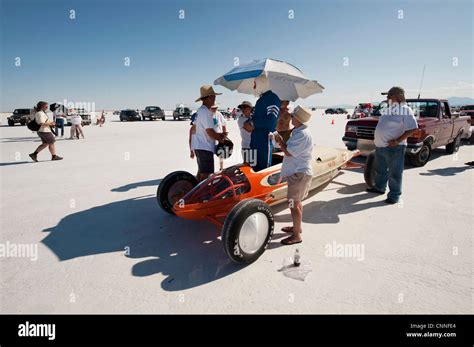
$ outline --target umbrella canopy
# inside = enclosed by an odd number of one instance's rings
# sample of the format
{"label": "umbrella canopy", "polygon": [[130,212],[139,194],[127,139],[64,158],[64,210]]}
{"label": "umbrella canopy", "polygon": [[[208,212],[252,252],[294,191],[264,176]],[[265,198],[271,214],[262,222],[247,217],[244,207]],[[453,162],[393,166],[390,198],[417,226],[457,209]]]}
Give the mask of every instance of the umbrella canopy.
{"label": "umbrella canopy", "polygon": [[248,94],[257,95],[269,89],[278,95],[281,100],[295,101],[299,98],[305,98],[311,95],[322,92],[324,87],[316,81],[307,79],[299,69],[288,63],[272,59],[267,58],[263,59],[255,60],[250,63],[236,67],[214,81],[214,85],[221,85],[231,90],[236,90],[241,93]]}

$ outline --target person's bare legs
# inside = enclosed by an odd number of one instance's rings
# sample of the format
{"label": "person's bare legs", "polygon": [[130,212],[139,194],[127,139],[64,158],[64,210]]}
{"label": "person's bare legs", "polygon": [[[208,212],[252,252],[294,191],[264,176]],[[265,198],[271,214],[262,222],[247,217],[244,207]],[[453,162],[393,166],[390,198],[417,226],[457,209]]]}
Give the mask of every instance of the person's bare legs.
{"label": "person's bare legs", "polygon": [[55,156],[56,155],[55,144],[53,143],[54,144],[49,144],[49,150],[52,156]]}
{"label": "person's bare legs", "polygon": [[35,152],[38,153],[47,147],[48,147],[48,144],[44,143],[42,143],[42,144],[38,146]]}
{"label": "person's bare legs", "polygon": [[301,201],[295,201],[293,207],[290,207],[291,215],[292,215],[293,227],[293,235],[290,237],[292,241],[301,241],[301,234],[302,230],[301,223],[302,225],[303,207]]}
{"label": "person's bare legs", "polygon": [[80,134],[80,137],[81,135],[83,139],[84,138],[84,134],[82,130],[82,125],[78,124],[76,127],[78,134],[78,139]]}
{"label": "person's bare legs", "polygon": [[72,124],[70,130],[70,139],[73,139],[75,137],[76,129],[75,130],[76,126],[77,125]]}

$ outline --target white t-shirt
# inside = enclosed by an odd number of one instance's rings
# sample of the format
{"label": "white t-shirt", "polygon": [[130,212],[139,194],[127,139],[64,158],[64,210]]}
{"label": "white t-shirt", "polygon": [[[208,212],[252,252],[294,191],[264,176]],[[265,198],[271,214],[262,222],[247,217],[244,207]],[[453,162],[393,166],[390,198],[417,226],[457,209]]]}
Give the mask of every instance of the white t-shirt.
{"label": "white t-shirt", "polygon": [[307,125],[303,125],[294,128],[288,141],[287,142],[287,150],[292,156],[284,156],[281,169],[281,178],[293,175],[295,173],[303,173],[307,175],[313,175],[311,162],[312,158],[313,144],[312,136]]}
{"label": "white t-shirt", "polygon": [[[47,115],[44,111],[39,111],[35,113],[35,119],[38,124],[41,124],[49,121],[49,119]],[[50,126],[48,125],[42,125],[38,131],[39,132],[44,132],[42,133],[51,132]]]}
{"label": "white t-shirt", "polygon": [[[376,147],[387,147],[390,141],[396,139],[401,136],[404,132],[418,128],[417,122],[414,116],[414,113],[406,103],[399,104],[393,104],[392,106],[385,109],[379,119],[374,136],[374,143]],[[399,145],[407,145],[407,140],[402,141]]]}
{"label": "white t-shirt", "polygon": [[213,118],[214,130],[218,133],[222,133],[223,131],[223,126],[227,126],[227,122],[223,116],[218,110],[213,116]]}
{"label": "white t-shirt", "polygon": [[216,141],[208,135],[206,129],[214,129],[213,114],[206,106],[202,105],[197,111],[196,120],[193,122],[196,126],[196,131],[194,135],[193,134],[192,145],[193,149],[198,150],[204,150],[208,151],[215,152]]}
{"label": "white t-shirt", "polygon": [[243,128],[245,122],[251,120],[251,118],[247,117],[242,114],[238,119],[238,125],[239,127],[242,140],[242,144],[241,147],[244,148],[250,148],[251,136],[251,132],[249,132]]}
{"label": "white t-shirt", "polygon": [[71,117],[71,124],[74,125],[80,125],[82,121],[82,119],[80,115],[78,114],[73,114]]}

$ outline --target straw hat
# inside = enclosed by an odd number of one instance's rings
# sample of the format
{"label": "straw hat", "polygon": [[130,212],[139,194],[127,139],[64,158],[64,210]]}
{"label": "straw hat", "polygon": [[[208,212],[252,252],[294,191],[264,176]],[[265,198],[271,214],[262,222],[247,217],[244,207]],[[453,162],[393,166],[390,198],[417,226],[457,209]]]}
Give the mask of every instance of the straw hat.
{"label": "straw hat", "polygon": [[247,106],[251,108],[253,108],[253,106],[251,102],[247,101],[243,101],[239,106],[238,104],[238,108],[241,109],[243,108],[241,107]]}
{"label": "straw hat", "polygon": [[220,95],[223,93],[216,93],[211,85],[204,85],[200,87],[200,94],[201,96],[194,102],[198,102],[204,98],[213,95]]}
{"label": "straw hat", "polygon": [[298,105],[294,110],[293,115],[293,117],[303,124],[306,124],[310,119],[312,114],[311,113],[309,110],[303,107]]}

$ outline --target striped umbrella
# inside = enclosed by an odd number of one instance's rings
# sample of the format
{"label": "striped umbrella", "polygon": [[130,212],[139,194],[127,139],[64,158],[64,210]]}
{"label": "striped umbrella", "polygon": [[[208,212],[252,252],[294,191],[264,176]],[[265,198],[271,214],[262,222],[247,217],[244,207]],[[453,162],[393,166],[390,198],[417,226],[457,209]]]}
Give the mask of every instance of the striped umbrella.
{"label": "striped umbrella", "polygon": [[261,93],[269,89],[279,96],[281,100],[295,101],[299,98],[305,98],[311,95],[323,92],[324,87],[316,81],[307,79],[299,69],[287,62],[266,58],[264,59],[255,60],[250,63],[236,67],[214,81],[214,84],[223,86],[231,90],[236,90],[241,93],[254,95],[257,96]]}

